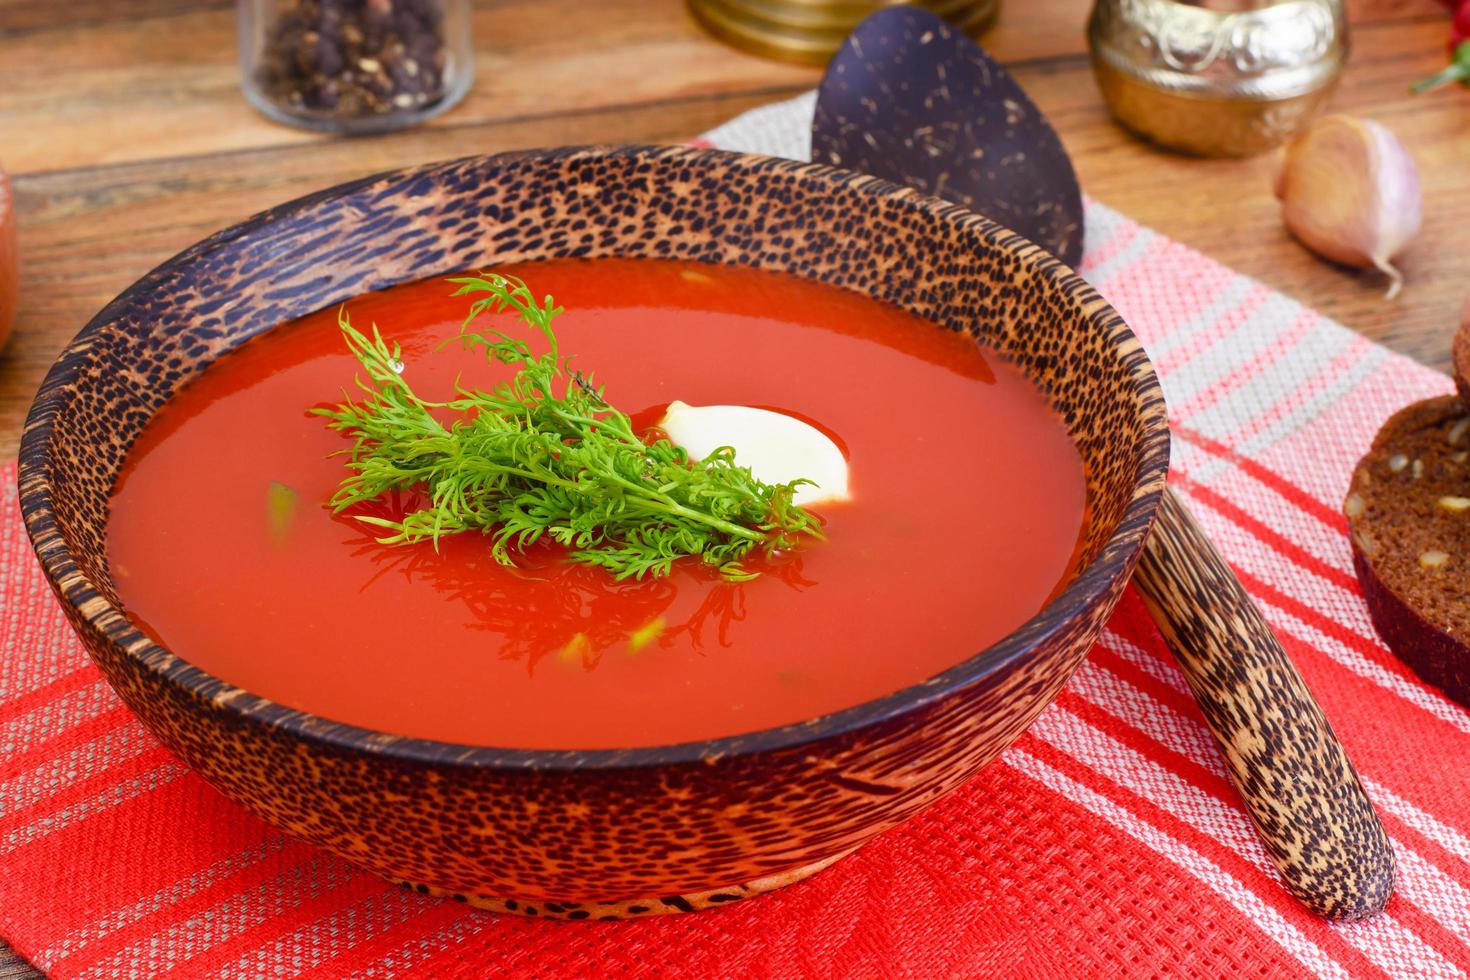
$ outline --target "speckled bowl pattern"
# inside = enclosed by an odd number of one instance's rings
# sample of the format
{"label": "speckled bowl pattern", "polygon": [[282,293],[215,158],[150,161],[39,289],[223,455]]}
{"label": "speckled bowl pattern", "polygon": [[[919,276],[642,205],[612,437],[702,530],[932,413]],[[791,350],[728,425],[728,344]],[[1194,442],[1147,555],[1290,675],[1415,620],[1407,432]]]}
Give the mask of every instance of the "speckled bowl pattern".
{"label": "speckled bowl pattern", "polygon": [[[68,346],[47,377],[27,418],[20,458],[21,507],[37,553],[75,629],[114,689],[160,740],[221,791],[275,826],[393,880],[498,910],[577,919],[647,915],[712,907],[787,884],[827,865],[959,787],[1014,740],[1059,691],[1090,647],[1129,579],[1164,489],[1169,445],[1165,409],[1152,367],[1130,330],[1089,285],[1044,252],[977,214],[883,181],[819,165],[691,148],[617,147],[528,152],[454,161],[367,178],[283,205],[207,239],[156,269],[109,304]],[[705,742],[621,751],[533,751],[470,747],[404,738],[342,725],[264,700],[204,673],[136,630],[118,606],[104,547],[110,490],[131,443],[162,405],[220,354],[285,321],[374,289],[457,270],[552,257],[606,255],[673,258],[783,270],[895,303],[947,329],[969,332],[1012,359],[1052,398],[1085,458],[1091,498],[1083,571],[1060,596],[1010,637],[922,684],[810,722]]]}

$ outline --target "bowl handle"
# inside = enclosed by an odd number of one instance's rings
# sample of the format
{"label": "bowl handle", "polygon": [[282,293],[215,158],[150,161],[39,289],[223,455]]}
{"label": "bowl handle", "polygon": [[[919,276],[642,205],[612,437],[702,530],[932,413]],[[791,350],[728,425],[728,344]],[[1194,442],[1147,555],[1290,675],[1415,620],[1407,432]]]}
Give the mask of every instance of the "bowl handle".
{"label": "bowl handle", "polygon": [[1134,577],[1148,609],[1180,665],[1225,758],[1230,776],[1287,889],[1311,910],[1332,920],[1358,920],[1382,911],[1394,888],[1394,859],[1389,840],[1349,759],[1305,682],[1233,572],[1170,488],[1164,495],[1157,520]]}

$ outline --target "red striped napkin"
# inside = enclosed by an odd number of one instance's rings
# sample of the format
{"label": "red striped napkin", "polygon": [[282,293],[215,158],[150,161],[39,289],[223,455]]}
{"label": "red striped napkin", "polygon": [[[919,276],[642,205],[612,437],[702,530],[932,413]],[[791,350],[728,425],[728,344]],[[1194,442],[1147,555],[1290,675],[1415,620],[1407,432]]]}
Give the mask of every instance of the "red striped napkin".
{"label": "red striped napkin", "polygon": [[[1470,957],[1470,715],[1418,681],[1380,645],[1357,591],[1338,507],[1352,466],[1385,416],[1412,399],[1450,391],[1449,381],[1096,204],[1088,206],[1085,273],[1131,322],[1159,365],[1174,418],[1176,486],[1260,603],[1336,726],[1394,838],[1402,877],[1387,913],[1365,924],[1328,926],[1288,900],[1238,803],[1201,716],[1139,602],[1130,594],[1077,678],[1015,746],[964,790],[808,882],[713,913],[625,923],[561,923],[494,916],[408,893],[277,834],[208,788],[144,733],[90,666],[42,579],[21,529],[12,466],[0,474],[0,935],[55,976],[603,975],[616,972],[695,975],[1198,975],[1463,976]],[[811,97],[754,112],[708,135],[713,144],[805,157]]]}

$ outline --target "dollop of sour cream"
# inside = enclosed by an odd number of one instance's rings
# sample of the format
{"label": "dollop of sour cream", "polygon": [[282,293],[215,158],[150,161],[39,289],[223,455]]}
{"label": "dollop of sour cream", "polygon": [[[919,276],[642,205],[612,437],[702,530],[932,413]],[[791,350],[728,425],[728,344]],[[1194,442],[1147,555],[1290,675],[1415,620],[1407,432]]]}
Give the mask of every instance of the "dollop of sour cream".
{"label": "dollop of sour cream", "polygon": [[850,500],[848,463],[842,451],[832,439],[811,424],[776,411],[736,405],[693,406],[678,400],[672,402],[658,425],[675,445],[682,447],[693,459],[702,459],[720,447],[733,447],[738,465],[748,467],[756,478],[771,485],[803,478],[816,484],[798,487],[792,499],[800,506]]}

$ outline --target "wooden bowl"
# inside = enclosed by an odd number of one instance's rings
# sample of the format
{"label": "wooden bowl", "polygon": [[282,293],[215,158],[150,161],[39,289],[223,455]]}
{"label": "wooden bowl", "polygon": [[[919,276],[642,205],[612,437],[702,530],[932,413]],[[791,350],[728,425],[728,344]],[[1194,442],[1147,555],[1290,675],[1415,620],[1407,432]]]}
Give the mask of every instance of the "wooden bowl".
{"label": "wooden bowl", "polygon": [[[205,240],[159,267],[110,303],[68,346],[46,378],[27,419],[20,457],[21,506],[35,549],[78,634],[113,687],[160,740],[221,791],[273,825],[393,880],[498,910],[575,919],[647,915],[712,907],[793,882],[828,865],[962,785],[1015,739],[1060,690],[1096,638],[1130,576],[1164,491],[1168,449],[1165,407],[1152,367],[1130,330],[1090,286],[1041,250],[980,216],[891,183],[823,166],[701,149],[621,147],[519,153],[424,166],[346,184],[276,208]],[[922,683],[853,708],[795,725],[702,742],[623,751],[533,751],[470,747],[400,737],[330,722],[234,688],[149,640],[121,613],[104,549],[110,490],[130,444],[168,398],[223,352],[280,323],[373,289],[457,270],[552,257],[603,255],[666,257],[783,270],[895,303],[947,329],[970,332],[1017,363],[1053,400],[1086,460],[1090,518],[1081,573],[1041,613],[1002,641]]]}

